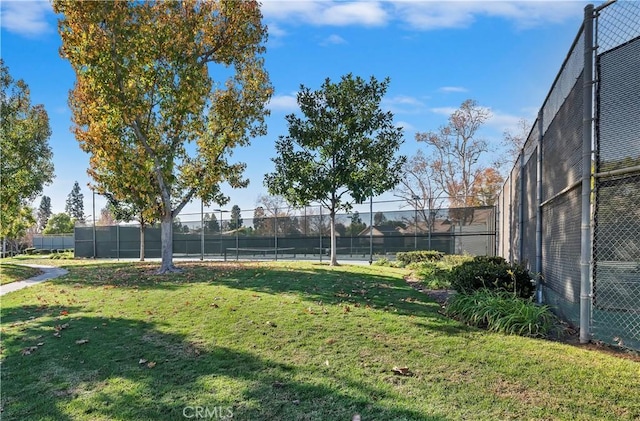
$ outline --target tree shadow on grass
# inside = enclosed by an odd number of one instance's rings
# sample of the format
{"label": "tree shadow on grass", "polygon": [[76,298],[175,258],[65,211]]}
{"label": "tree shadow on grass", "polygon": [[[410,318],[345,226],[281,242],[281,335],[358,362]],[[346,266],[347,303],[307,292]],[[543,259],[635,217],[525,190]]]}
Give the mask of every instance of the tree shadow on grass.
{"label": "tree shadow on grass", "polygon": [[[75,316],[76,308],[63,308],[50,307],[48,312],[33,318],[27,314],[40,311],[36,308],[7,310],[8,323],[3,340],[2,383],[2,407],[4,419],[75,420],[79,419],[168,420],[181,420],[194,413],[196,407],[233,415],[233,419],[246,420],[291,419],[312,420],[349,419],[358,412],[363,419],[406,420],[445,420],[442,414],[425,414],[391,404],[396,392],[391,388],[350,378],[348,374],[324,372],[304,364],[293,365],[264,358],[246,351],[194,340],[168,330],[166,325],[122,318],[108,318]],[[31,353],[23,355],[21,349],[36,347]],[[56,330],[56,326],[67,324],[65,328]]]}
{"label": "tree shadow on grass", "polygon": [[119,288],[158,289],[175,290],[188,287],[192,284],[205,284],[271,294],[295,294],[303,300],[318,302],[328,305],[342,304],[346,306],[368,307],[404,315],[435,317],[439,307],[433,300],[409,287],[403,279],[378,273],[369,268],[363,273],[353,273],[340,267],[334,268],[324,265],[312,265],[305,267],[281,265],[277,266],[254,264],[220,263],[197,263],[183,265],[184,273],[159,276],[153,273],[154,264],[134,264],[117,264],[76,266],[71,269],[71,274],[53,281],[54,284],[68,284],[86,286],[111,286]]}

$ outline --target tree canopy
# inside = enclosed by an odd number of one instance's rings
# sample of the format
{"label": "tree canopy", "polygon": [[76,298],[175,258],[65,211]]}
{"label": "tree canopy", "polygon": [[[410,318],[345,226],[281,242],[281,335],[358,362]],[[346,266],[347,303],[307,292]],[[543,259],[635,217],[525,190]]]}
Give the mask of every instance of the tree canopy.
{"label": "tree canopy", "polygon": [[15,237],[25,230],[23,225],[34,222],[28,205],[42,190],[44,186],[52,181],[54,176],[51,149],[48,144],[51,133],[48,115],[42,105],[31,105],[29,86],[22,80],[14,80],[4,62],[0,59],[0,129],[0,148],[2,156],[0,160],[0,172],[2,179],[0,186],[0,237]]}
{"label": "tree canopy", "polygon": [[84,222],[85,217],[84,212],[84,196],[81,192],[80,187],[78,182],[76,181],[73,186],[71,192],[68,194],[65,207],[65,212],[72,218],[81,222]]}
{"label": "tree canopy", "polygon": [[[146,186],[145,190],[155,193],[160,206],[162,233],[162,272],[175,270],[172,258],[172,220],[192,198],[198,197],[209,203],[226,204],[229,199],[220,191],[220,183],[226,182],[233,187],[245,187],[248,182],[242,175],[245,164],[229,162],[233,147],[248,145],[251,137],[265,134],[265,105],[272,91],[262,58],[267,31],[262,24],[259,4],[255,1],[150,1],[86,2],[54,0],[54,11],[62,15],[58,25],[62,40],[62,56],[69,60],[76,73],[77,81],[70,95],[75,135],[84,151],[91,155],[91,174],[120,200],[126,200],[131,186]],[[109,184],[106,180],[114,174],[122,175],[125,182]],[[133,165],[139,165],[142,171],[134,170]]]}
{"label": "tree canopy", "polygon": [[314,91],[302,85],[296,99],[304,117],[293,114],[286,116],[289,134],[280,137],[276,143],[277,157],[272,159],[275,165],[275,172],[265,175],[265,183],[271,193],[282,195],[294,206],[306,206],[312,201],[318,201],[328,209],[331,222],[331,265],[337,264],[335,241],[335,215],[337,210],[350,210],[353,203],[361,203],[369,197],[381,194],[397,185],[405,158],[396,156],[403,139],[402,128],[394,126],[392,113],[381,111],[380,104],[390,82],[388,78],[380,82],[373,76],[367,81],[360,77],[347,74],[334,84],[328,77],[319,89]]}
{"label": "tree canopy", "polygon": [[44,234],[65,234],[74,232],[74,220],[66,213],[60,213],[54,215],[48,220],[47,225],[43,231]]}

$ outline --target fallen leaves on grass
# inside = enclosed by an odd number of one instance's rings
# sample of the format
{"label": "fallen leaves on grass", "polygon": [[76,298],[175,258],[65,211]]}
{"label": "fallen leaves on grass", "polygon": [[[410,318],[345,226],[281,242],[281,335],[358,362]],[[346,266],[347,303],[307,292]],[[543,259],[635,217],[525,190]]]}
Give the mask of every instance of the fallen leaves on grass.
{"label": "fallen leaves on grass", "polygon": [[38,346],[32,346],[25,348],[21,351],[21,355],[25,356],[30,354],[38,349]]}
{"label": "fallen leaves on grass", "polygon": [[392,370],[395,374],[405,376],[413,376],[413,374],[408,367],[400,367],[394,366]]}

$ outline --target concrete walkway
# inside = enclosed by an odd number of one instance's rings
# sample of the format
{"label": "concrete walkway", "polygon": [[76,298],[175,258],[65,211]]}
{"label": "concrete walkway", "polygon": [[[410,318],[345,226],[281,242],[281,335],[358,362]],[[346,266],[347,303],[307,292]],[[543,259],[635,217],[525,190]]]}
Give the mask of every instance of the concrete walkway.
{"label": "concrete walkway", "polygon": [[56,278],[67,274],[69,272],[64,269],[56,267],[42,265],[26,264],[19,264],[22,266],[27,266],[32,268],[36,268],[44,272],[37,276],[28,279],[7,284],[0,286],[0,295],[2,295],[34,285],[41,283],[50,279]]}

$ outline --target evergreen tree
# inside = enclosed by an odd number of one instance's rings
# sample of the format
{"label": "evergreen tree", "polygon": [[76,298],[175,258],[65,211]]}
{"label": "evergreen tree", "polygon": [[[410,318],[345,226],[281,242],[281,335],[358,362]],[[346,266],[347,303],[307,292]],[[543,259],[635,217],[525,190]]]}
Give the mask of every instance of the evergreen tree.
{"label": "evergreen tree", "polygon": [[72,189],[66,200],[65,212],[72,218],[80,222],[84,222],[85,218],[84,211],[84,197],[80,190],[79,184],[76,180]]}
{"label": "evergreen tree", "polygon": [[37,224],[39,230],[42,231],[47,225],[47,223],[52,214],[51,207],[51,199],[47,196],[43,196],[40,203],[37,213]]}
{"label": "evergreen tree", "polygon": [[241,210],[239,206],[235,204],[232,208],[231,213],[231,219],[229,222],[229,228],[230,230],[234,230],[240,228],[243,224],[243,220],[241,216]]}

